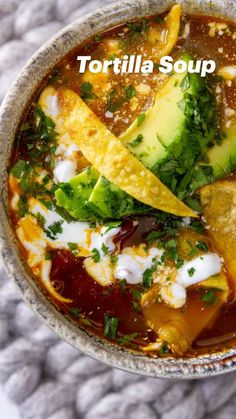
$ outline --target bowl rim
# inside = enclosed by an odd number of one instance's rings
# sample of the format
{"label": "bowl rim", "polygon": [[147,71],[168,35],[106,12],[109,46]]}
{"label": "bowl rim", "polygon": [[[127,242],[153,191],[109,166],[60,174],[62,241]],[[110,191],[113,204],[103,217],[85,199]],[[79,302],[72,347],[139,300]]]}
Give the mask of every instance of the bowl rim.
{"label": "bowl rim", "polygon": [[[62,29],[33,54],[22,70],[10,89],[2,104],[0,112],[0,176],[2,180],[0,187],[0,255],[10,278],[14,283],[26,303],[46,325],[68,343],[90,356],[111,366],[131,372],[143,375],[162,378],[181,378],[185,379],[196,378],[203,378],[236,370],[236,349],[231,349],[200,356],[187,358],[152,358],[145,355],[135,354],[115,346],[99,338],[77,326],[57,309],[38,286],[30,273],[17,245],[17,241],[11,226],[7,206],[7,170],[16,130],[26,107],[40,82],[59,60],[76,46],[102,31],[129,20],[162,12],[177,2],[170,0],[123,0],[98,9],[83,16]],[[178,0],[185,11],[197,12],[236,19],[236,4],[230,0]]]}

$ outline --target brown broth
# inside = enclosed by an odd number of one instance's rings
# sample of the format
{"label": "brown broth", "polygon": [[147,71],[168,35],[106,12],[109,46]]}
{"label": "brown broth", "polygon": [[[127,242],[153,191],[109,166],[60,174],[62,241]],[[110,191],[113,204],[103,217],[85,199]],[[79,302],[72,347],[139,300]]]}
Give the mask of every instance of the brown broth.
{"label": "brown broth", "polygon": [[[147,327],[142,311],[138,307],[138,301],[134,297],[134,291],[140,291],[140,286],[127,286],[125,292],[118,283],[105,288],[100,285],[89,276],[83,266],[83,258],[77,258],[68,251],[62,250],[52,250],[52,261],[51,280],[56,290],[65,297],[73,299],[73,304],[59,303],[49,296],[61,311],[80,324],[103,338],[104,315],[119,317],[119,325],[118,336],[129,335],[136,332],[139,334],[128,347],[132,349],[137,349],[139,345],[145,345],[150,342],[154,342],[156,337],[155,333]],[[219,19],[203,16],[188,15],[182,18],[181,31],[186,23],[190,23],[190,33],[187,39],[180,38],[172,53],[173,57],[182,49],[190,52],[195,58],[216,60],[218,65],[236,64],[236,44],[231,35],[226,34],[210,37],[208,23],[213,22],[223,22]],[[93,59],[100,59],[109,58],[105,43],[110,39],[116,39],[120,42],[124,41],[125,31],[125,26],[120,26],[104,33],[100,41],[89,40],[88,43],[75,49],[58,63],[54,71],[39,88],[35,96],[36,100],[42,89],[50,83],[57,87],[66,86],[81,95],[81,85],[84,80],[84,76],[78,73],[77,55],[91,55]],[[137,116],[150,106],[153,101],[155,92],[164,80],[155,70],[154,73],[146,75],[145,79],[150,87],[150,93],[139,97],[137,106],[131,106],[131,101],[126,102],[110,117],[106,112],[106,103],[104,93],[95,92],[99,97],[95,100],[88,100],[88,105],[115,135],[119,135]],[[230,339],[222,343],[220,337],[224,335],[230,335],[234,338],[236,332],[236,303],[232,302],[223,306],[211,327],[203,331],[193,344],[192,348],[187,355],[210,352],[220,348],[234,345],[234,339]],[[143,241],[148,233],[157,228],[155,218],[151,216],[134,218],[139,221],[138,227],[133,227],[132,218],[127,218],[123,224],[121,233],[117,239],[120,247],[132,246]],[[221,84],[221,92],[217,98],[220,115],[225,123],[225,111],[227,106],[236,111],[236,82],[234,79],[231,84]],[[109,79],[110,89],[116,89],[121,97],[126,86],[139,85],[143,80],[142,74],[115,75],[110,72]],[[146,59],[154,59],[153,53],[144,37],[134,38],[125,52],[139,54],[145,54]],[[29,152],[27,148],[27,134],[20,132],[20,140],[14,150],[12,160],[12,164],[19,158],[27,159]],[[199,298],[198,290],[193,288],[188,295],[187,304],[194,304],[194,300]],[[18,222],[18,216],[11,211],[13,226]],[[161,23],[155,23],[155,18],[151,17],[147,20],[152,27]],[[31,106],[25,116],[25,122],[30,118]],[[214,343],[208,345],[209,338]],[[106,81],[103,88],[107,90]],[[25,258],[26,251],[22,250]]]}

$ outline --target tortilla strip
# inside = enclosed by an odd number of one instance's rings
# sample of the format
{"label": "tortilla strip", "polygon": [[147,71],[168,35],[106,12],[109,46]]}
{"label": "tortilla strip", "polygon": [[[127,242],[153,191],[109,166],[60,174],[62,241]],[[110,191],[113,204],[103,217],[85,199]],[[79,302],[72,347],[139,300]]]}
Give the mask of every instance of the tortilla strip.
{"label": "tortilla strip", "polygon": [[225,180],[216,182],[213,184],[203,187],[200,192],[200,197],[203,208],[203,213],[206,223],[209,228],[209,234],[215,247],[224,259],[227,270],[231,277],[234,288],[234,292],[236,295],[236,263],[235,259],[236,251],[236,181],[232,179],[233,180]]}
{"label": "tortilla strip", "polygon": [[138,200],[157,209],[179,216],[197,217],[197,215],[174,195],[156,176],[144,167],[142,163],[137,160],[121,142],[118,138],[114,136],[77,94],[70,90],[62,90],[58,90],[58,97],[60,108],[65,116],[64,124],[71,140],[77,144],[87,160],[102,174],[109,180],[133,197]]}
{"label": "tortilla strip", "polygon": [[179,30],[180,28],[181,6],[179,5],[174,5],[167,16],[166,15],[165,22],[166,20],[168,30],[166,38],[164,43],[160,45],[158,42],[158,51],[155,55],[156,60],[160,60],[164,55],[169,55],[176,43],[178,39]]}
{"label": "tortilla strip", "polygon": [[[153,285],[142,297],[141,302],[142,309],[146,320],[149,327],[156,331],[158,337],[158,341],[166,342],[174,354],[182,355],[188,350],[201,331],[210,325],[215,319],[219,312],[220,307],[226,302],[229,294],[229,288],[227,283],[227,279],[223,271],[216,277],[218,278],[212,278],[196,285],[199,287],[213,288],[217,288],[220,283],[221,292],[218,293],[218,300],[213,305],[204,307],[202,301],[197,297],[194,302],[192,302],[181,309],[174,309],[161,302],[156,302],[159,292],[159,288],[157,284]],[[143,350],[148,351],[154,350],[155,345],[152,350],[152,344],[150,344]],[[150,304],[147,303],[149,299]]]}

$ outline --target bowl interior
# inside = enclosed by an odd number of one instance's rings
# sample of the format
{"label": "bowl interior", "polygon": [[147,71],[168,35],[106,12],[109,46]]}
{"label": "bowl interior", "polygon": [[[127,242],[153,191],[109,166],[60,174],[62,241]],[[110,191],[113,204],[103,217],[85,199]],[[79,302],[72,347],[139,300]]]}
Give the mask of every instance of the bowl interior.
{"label": "bowl interior", "polygon": [[[16,285],[24,299],[46,324],[70,344],[97,359],[116,367],[130,371],[151,376],[173,378],[198,378],[218,374],[236,369],[236,350],[233,349],[209,355],[200,356],[195,358],[182,358],[178,359],[170,358],[154,359],[143,355],[133,354],[126,350],[119,349],[113,345],[103,341],[74,325],[72,321],[64,317],[49,301],[29,273],[26,265],[18,249],[17,242],[10,223],[7,205],[7,169],[13,145],[16,130],[29,101],[40,82],[63,56],[84,41],[99,32],[132,19],[155,14],[162,13],[176,2],[169,0],[145,0],[131,1],[127,0],[101,9],[83,17],[60,32],[36,52],[24,68],[10,90],[2,106],[0,116],[0,174],[2,181],[0,185],[0,252],[9,275]],[[185,12],[220,16],[231,19],[236,19],[236,3],[227,0],[223,1],[197,0],[181,0],[182,7]]]}

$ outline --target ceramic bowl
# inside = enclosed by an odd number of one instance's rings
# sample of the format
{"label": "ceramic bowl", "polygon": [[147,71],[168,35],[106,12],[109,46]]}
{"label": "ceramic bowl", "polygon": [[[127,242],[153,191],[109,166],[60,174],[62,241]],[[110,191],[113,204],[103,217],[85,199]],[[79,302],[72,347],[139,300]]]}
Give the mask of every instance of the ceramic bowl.
{"label": "ceramic bowl", "polygon": [[[134,354],[103,341],[81,329],[57,310],[37,286],[34,280],[30,274],[18,248],[16,239],[9,218],[7,204],[7,170],[16,131],[22,115],[32,95],[41,81],[50,70],[64,55],[84,41],[99,32],[132,19],[160,13],[171,7],[174,2],[167,0],[126,0],[100,9],[84,16],[61,31],[38,50],[24,68],[10,90],[1,108],[0,123],[0,252],[10,278],[16,285],[24,300],[41,319],[65,341],[87,354],[114,367],[137,373],[155,377],[178,378],[197,378],[220,374],[227,371],[236,370],[236,350],[232,349],[225,351],[193,358],[164,358],[156,359],[143,355]],[[215,15],[236,20],[236,3],[228,0],[184,0],[180,1],[184,11],[190,13]]]}

